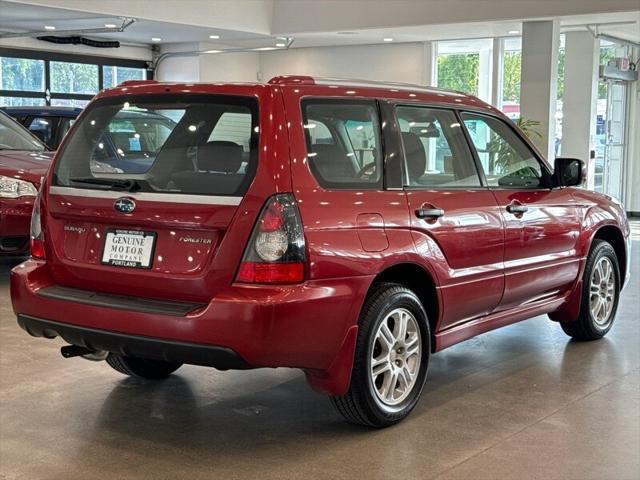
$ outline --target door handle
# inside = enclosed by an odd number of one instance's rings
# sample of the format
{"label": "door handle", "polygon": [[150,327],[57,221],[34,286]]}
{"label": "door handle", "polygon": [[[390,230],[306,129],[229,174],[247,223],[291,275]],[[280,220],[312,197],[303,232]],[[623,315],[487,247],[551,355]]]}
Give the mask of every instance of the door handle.
{"label": "door handle", "polygon": [[431,218],[433,219],[438,218],[444,215],[444,210],[437,208],[418,208],[415,212],[416,217],[423,219],[426,218]]}
{"label": "door handle", "polygon": [[518,203],[510,203],[506,208],[509,213],[516,214],[522,214],[528,211],[528,207],[525,205]]}

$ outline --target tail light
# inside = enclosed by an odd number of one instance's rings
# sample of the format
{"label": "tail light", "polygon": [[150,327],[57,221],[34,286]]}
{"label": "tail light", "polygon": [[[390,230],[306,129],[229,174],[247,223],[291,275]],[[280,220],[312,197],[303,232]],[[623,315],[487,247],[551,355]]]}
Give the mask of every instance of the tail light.
{"label": "tail light", "polygon": [[261,212],[244,253],[236,278],[237,282],[248,283],[281,284],[303,282],[305,275],[305,244],[302,224],[297,205],[292,194],[278,194],[269,198]]}
{"label": "tail light", "polygon": [[44,234],[41,222],[41,213],[40,204],[41,194],[39,193],[35,198],[32,212],[30,229],[31,249],[31,257],[39,259],[45,259],[46,257],[44,245]]}

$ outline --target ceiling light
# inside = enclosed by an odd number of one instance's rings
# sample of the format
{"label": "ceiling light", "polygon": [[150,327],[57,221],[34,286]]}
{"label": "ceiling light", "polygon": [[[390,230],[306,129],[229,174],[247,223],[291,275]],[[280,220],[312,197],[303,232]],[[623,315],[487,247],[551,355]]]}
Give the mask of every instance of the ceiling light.
{"label": "ceiling light", "polygon": [[115,28],[118,26],[115,24],[108,23],[104,25],[106,29],[107,28]]}
{"label": "ceiling light", "polygon": [[210,37],[208,38],[216,40],[220,38],[220,35],[213,34],[208,36]]}
{"label": "ceiling light", "polygon": [[508,34],[513,35],[518,34],[521,32],[518,30],[510,30],[509,29]]}
{"label": "ceiling light", "polygon": [[56,29],[56,27],[54,26],[50,26],[46,25],[48,26],[44,26],[44,29],[50,31],[52,31]]}
{"label": "ceiling light", "polygon": [[284,47],[287,45],[284,43],[276,43],[275,46],[278,47]]}
{"label": "ceiling light", "polygon": [[382,41],[387,42],[392,42],[394,39],[390,37],[386,37],[382,39],[384,40]]}
{"label": "ceiling light", "polygon": [[163,40],[159,37],[153,37],[150,39],[154,42],[159,42]]}

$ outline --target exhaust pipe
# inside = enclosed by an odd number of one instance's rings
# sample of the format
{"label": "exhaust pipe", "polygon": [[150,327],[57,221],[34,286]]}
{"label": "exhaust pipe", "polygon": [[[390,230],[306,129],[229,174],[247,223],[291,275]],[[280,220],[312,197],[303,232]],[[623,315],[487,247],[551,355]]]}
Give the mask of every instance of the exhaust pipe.
{"label": "exhaust pipe", "polygon": [[105,351],[98,351],[89,349],[85,347],[74,345],[67,345],[60,348],[61,354],[64,358],[70,358],[80,356],[88,360],[95,361],[100,361],[105,360],[109,353]]}

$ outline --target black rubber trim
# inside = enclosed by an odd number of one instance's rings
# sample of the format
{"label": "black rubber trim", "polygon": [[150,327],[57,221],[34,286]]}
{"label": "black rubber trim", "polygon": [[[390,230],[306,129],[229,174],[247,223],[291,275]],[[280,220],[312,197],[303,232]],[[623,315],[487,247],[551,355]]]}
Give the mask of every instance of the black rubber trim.
{"label": "black rubber trim", "polygon": [[47,298],[86,304],[116,309],[146,313],[152,313],[173,316],[184,316],[192,311],[205,306],[204,304],[153,299],[97,292],[56,285],[39,289],[37,295]]}
{"label": "black rubber trim", "polygon": [[126,356],[213,367],[223,370],[230,369],[248,369],[252,367],[233,350],[226,347],[198,344],[132,335],[116,332],[95,329],[38,318],[27,315],[19,314],[17,318],[19,326],[32,336],[50,338],[61,337],[70,344],[84,347],[93,350],[106,351]]}

